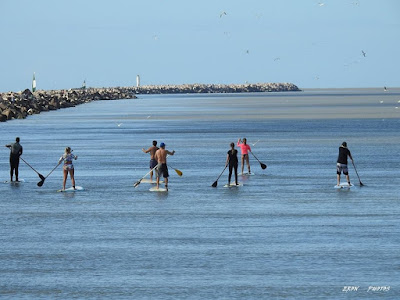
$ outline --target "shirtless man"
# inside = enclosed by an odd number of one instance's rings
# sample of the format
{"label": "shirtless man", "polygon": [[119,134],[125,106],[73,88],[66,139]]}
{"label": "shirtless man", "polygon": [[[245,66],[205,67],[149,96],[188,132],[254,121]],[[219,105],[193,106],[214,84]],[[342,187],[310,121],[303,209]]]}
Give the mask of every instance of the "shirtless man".
{"label": "shirtless man", "polygon": [[163,175],[165,182],[165,187],[168,191],[168,177],[169,177],[167,165],[167,155],[174,155],[175,151],[171,152],[165,149],[165,144],[162,142],[160,145],[160,149],[157,150],[155,154],[155,158],[157,161],[159,165],[157,168],[158,169],[157,176],[156,187],[158,190],[159,186],[159,180],[161,175]]}
{"label": "shirtless man", "polygon": [[[152,170],[156,167],[158,163],[156,159],[155,158],[155,154],[158,149],[159,149],[157,146],[157,141],[153,141],[152,144],[154,145],[146,150],[143,147],[142,150],[145,153],[150,153],[150,171],[151,169]],[[150,181],[152,181],[153,176],[153,172],[151,171],[150,174]]]}

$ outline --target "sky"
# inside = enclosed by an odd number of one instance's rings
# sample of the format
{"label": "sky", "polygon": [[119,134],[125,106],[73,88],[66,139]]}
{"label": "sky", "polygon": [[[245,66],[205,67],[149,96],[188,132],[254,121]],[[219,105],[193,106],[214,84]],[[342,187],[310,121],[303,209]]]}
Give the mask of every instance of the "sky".
{"label": "sky", "polygon": [[85,79],[87,87],[136,86],[136,76],[140,75],[141,85],[187,84],[231,84],[281,82],[290,82],[301,88],[399,87],[400,50],[400,0],[200,0],[67,0],[0,0],[0,60],[0,92],[21,91],[31,87],[33,72],[36,77],[37,90],[66,89],[80,87]]}

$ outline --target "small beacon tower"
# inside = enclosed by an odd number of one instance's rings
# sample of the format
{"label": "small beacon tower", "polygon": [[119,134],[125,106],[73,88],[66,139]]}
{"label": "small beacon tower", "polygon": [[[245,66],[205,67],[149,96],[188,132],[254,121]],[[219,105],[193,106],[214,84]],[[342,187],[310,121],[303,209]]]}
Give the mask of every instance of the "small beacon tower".
{"label": "small beacon tower", "polygon": [[137,75],[136,80],[136,86],[139,87],[140,87],[140,77],[141,76]]}

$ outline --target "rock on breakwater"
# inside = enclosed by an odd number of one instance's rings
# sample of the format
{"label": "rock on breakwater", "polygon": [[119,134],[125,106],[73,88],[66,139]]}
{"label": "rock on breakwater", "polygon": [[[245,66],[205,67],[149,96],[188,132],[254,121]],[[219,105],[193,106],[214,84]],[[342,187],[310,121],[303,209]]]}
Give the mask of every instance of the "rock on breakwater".
{"label": "rock on breakwater", "polygon": [[259,83],[257,84],[233,84],[229,85],[215,84],[195,84],[173,85],[142,86],[138,87],[95,88],[81,89],[38,91],[32,93],[28,88],[22,92],[16,92],[0,93],[0,121],[3,122],[9,120],[26,118],[28,115],[37,114],[43,111],[55,110],[57,109],[71,107],[92,101],[101,100],[135,99],[137,94],[180,94],[184,93],[188,94],[193,93],[235,93],[258,92],[272,92],[295,91],[301,91],[296,85],[289,83]]}
{"label": "rock on breakwater", "polygon": [[43,111],[55,110],[57,109],[71,107],[92,101],[100,100],[132,99],[136,98],[135,93],[130,88],[92,88],[88,89],[60,90],[54,90],[46,91],[40,90],[32,93],[28,88],[22,92],[16,92],[0,93],[0,120],[2,122],[13,119],[19,119],[26,118],[28,115],[37,114]]}

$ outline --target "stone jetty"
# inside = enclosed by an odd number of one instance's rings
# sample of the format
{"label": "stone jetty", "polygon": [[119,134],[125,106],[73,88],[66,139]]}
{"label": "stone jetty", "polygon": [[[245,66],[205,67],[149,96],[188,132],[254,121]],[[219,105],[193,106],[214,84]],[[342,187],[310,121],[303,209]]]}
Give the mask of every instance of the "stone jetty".
{"label": "stone jetty", "polygon": [[135,99],[136,95],[145,94],[180,94],[203,93],[233,93],[266,92],[301,91],[296,85],[289,83],[259,83],[255,84],[224,85],[220,84],[195,84],[173,85],[166,85],[131,87],[101,88],[74,89],[66,90],[48,90],[50,91],[39,90],[32,93],[28,88],[22,92],[14,92],[0,93],[0,122],[4,122],[8,120],[26,118],[28,115],[37,114],[43,111],[55,110],[62,108],[66,108],[93,101],[102,100]]}

